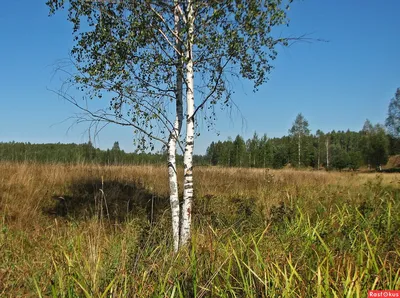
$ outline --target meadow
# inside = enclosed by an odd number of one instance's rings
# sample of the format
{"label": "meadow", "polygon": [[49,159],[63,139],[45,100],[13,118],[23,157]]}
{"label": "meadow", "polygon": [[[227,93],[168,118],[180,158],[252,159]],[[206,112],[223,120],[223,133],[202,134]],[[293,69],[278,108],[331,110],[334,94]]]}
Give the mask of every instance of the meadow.
{"label": "meadow", "polygon": [[149,166],[113,166],[19,163],[2,162],[0,169],[0,297],[367,297],[367,291],[374,289],[400,289],[400,174],[383,174],[369,173],[200,167],[195,168],[195,200],[193,214],[192,244],[175,255],[172,251],[167,171],[165,167]]}

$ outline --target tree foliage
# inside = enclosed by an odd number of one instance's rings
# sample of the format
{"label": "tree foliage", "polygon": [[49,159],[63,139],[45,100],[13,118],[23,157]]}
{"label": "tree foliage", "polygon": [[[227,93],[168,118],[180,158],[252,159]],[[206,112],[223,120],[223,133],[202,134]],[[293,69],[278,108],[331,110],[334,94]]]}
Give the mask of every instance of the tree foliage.
{"label": "tree foliage", "polygon": [[300,112],[296,117],[296,118],[291,128],[289,131],[290,136],[299,137],[305,136],[309,135],[310,131],[308,122]]}
{"label": "tree foliage", "polygon": [[[332,131],[328,133],[324,133],[318,129],[315,135],[311,134],[302,137],[302,167],[327,168],[327,163],[326,156],[328,151],[330,163],[329,168],[341,170],[345,168],[355,170],[362,166],[379,167],[387,162],[389,151],[395,152],[396,148],[396,143],[389,142],[390,138],[381,125],[372,125],[368,120],[364,129],[358,132],[350,131]],[[256,138],[256,135],[246,141],[246,151],[241,154],[247,157],[242,164],[232,163],[229,159],[224,157],[227,152],[231,152],[235,148],[234,144],[231,140],[214,142],[208,147],[206,158],[210,165],[253,167],[276,168],[281,168],[289,165],[293,166],[292,161],[297,159],[298,149],[296,143],[293,143],[291,136],[284,136],[280,138]],[[235,139],[236,143],[243,138],[238,135]],[[326,139],[330,139],[326,148]],[[257,140],[257,146],[251,145]]]}
{"label": "tree foliage", "polygon": [[[136,139],[141,149],[146,148],[146,140],[153,149],[153,140],[165,141],[172,130],[173,113],[169,113],[168,103],[176,99],[176,76],[179,71],[183,72],[187,58],[184,54],[187,46],[184,41],[188,40],[187,11],[188,1],[151,1],[127,0],[113,1],[49,0],[50,15],[65,7],[68,11],[68,19],[73,25],[74,45],[71,51],[71,58],[76,70],[68,81],[75,85],[90,98],[111,97],[108,109],[101,110],[94,119],[101,121],[110,121],[118,124],[134,126]],[[208,106],[210,112],[204,114],[205,119],[211,122],[215,119],[215,109],[211,106],[221,99],[223,106],[229,106],[231,91],[228,83],[232,76],[240,76],[254,82],[254,89],[267,81],[268,75],[272,68],[271,61],[276,58],[278,45],[288,45],[289,38],[274,37],[271,30],[277,26],[287,24],[286,7],[281,0],[255,1],[231,1],[200,1],[193,3],[194,14],[193,53],[194,70],[197,83],[195,87],[199,98],[194,114]],[[179,23],[182,28],[178,37],[174,28],[176,12],[175,7],[179,7]],[[182,49],[177,49],[174,43],[176,38],[182,41]],[[180,69],[176,67],[182,61]]]}
{"label": "tree foliage", "polygon": [[[134,164],[138,165],[145,164],[165,164],[166,160],[165,154],[161,152],[157,153],[146,153],[142,152],[132,153],[127,153],[115,146],[119,142],[115,142],[112,149],[102,150],[94,147],[91,143],[81,144],[63,144],[59,143],[53,144],[37,144],[13,142],[7,143],[0,143],[0,160],[4,161],[23,162],[56,163],[92,163],[108,165],[129,164]],[[180,161],[182,164],[182,159],[180,156]]]}
{"label": "tree foliage", "polygon": [[301,164],[302,157],[302,153],[304,154],[305,150],[301,151],[302,141],[303,137],[309,135],[310,131],[308,122],[301,113],[299,113],[296,118],[292,126],[289,130],[289,134],[297,144],[298,149],[297,160],[298,166],[302,165]]}
{"label": "tree foliage", "polygon": [[398,88],[395,94],[394,98],[391,99],[388,110],[388,116],[385,123],[387,128],[388,128],[390,133],[395,137],[400,137],[400,88]]}
{"label": "tree foliage", "polygon": [[[197,112],[209,108],[211,113],[203,117],[211,122],[215,119],[214,104],[218,101],[229,107],[231,91],[228,83],[231,76],[244,78],[252,81],[255,89],[266,81],[272,67],[271,62],[277,55],[276,46],[288,44],[288,40],[271,33],[273,28],[287,23],[284,0],[251,0],[203,1],[181,0],[168,1],[152,0],[89,1],[69,0],[68,19],[73,25],[75,43],[71,53],[77,73],[71,76],[70,83],[75,84],[91,98],[100,98],[111,93],[110,111],[93,112],[80,106],[76,101],[63,94],[69,101],[86,112],[92,121],[102,121],[135,127],[140,148],[153,147],[153,139],[162,142],[169,150],[168,166],[174,243],[174,250],[177,251],[179,244],[177,240],[184,245],[188,243],[190,233],[191,211],[193,195],[193,158],[196,116]],[[176,149],[175,142],[179,140],[183,117],[186,121],[184,149],[184,175],[182,212],[180,213],[175,162]],[[241,153],[246,149],[238,138],[235,142],[231,158],[234,165],[241,165],[244,160]],[[51,14],[64,6],[64,0],[48,0]],[[176,112],[170,112],[168,105],[171,101],[176,104]],[[183,101],[186,107],[185,118],[182,113]]]}
{"label": "tree foliage", "polygon": [[[378,167],[386,163],[389,152],[399,153],[396,143],[392,142],[391,136],[386,133],[381,125],[371,125],[371,132],[369,141],[371,149],[366,150],[366,135],[364,129],[359,132],[349,131],[333,131],[325,134],[319,129],[315,135],[307,135],[307,143],[312,145],[305,147],[306,153],[310,158],[304,161],[304,166],[318,168],[318,150],[320,153],[320,168],[326,167],[326,155],[325,138],[329,135],[330,141],[331,168],[342,169],[346,168],[354,170],[362,166]],[[40,162],[122,164],[165,164],[167,159],[166,154],[162,152],[154,154],[148,153],[126,153],[121,149],[116,151],[118,142],[114,143],[113,148],[106,150],[95,148],[90,143],[84,144],[37,144],[9,142],[11,143],[0,143],[0,160],[21,162],[28,161]],[[255,133],[252,138],[245,141],[242,136],[237,136],[234,141],[230,139],[223,141],[212,142],[208,147],[205,155],[194,155],[194,161],[195,165],[202,165],[269,168],[281,168],[289,164],[296,152],[289,136],[278,138],[268,138],[265,134],[260,139]],[[177,155],[178,165],[183,163],[182,155]]]}

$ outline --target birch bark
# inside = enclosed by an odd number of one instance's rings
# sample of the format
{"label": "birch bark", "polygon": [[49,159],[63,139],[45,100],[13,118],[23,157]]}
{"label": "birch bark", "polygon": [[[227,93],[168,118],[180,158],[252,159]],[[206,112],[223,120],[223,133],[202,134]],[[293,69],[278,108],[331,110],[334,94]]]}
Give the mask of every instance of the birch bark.
{"label": "birch bark", "polygon": [[326,168],[329,169],[329,140],[327,137],[326,142]]}
{"label": "birch bark", "polygon": [[182,47],[181,42],[178,37],[180,36],[180,28],[178,7],[179,3],[175,0],[174,2],[175,6],[174,15],[175,37],[175,44],[178,51],[177,55],[176,78],[176,116],[173,130],[170,134],[168,142],[168,172],[169,176],[170,198],[172,221],[173,244],[175,253],[179,250],[179,241],[180,217],[179,194],[176,161],[176,156],[177,150],[176,145],[179,139],[181,131],[183,116],[183,111],[182,90],[183,84],[181,51]]}
{"label": "birch bark", "polygon": [[192,51],[194,28],[194,17],[193,2],[190,0],[187,1],[187,24],[188,28],[186,50],[186,82],[187,86],[186,93],[187,118],[186,123],[186,137],[184,157],[184,186],[181,225],[180,244],[181,246],[186,245],[190,238],[191,218],[193,194],[193,159],[194,137],[194,72]]}

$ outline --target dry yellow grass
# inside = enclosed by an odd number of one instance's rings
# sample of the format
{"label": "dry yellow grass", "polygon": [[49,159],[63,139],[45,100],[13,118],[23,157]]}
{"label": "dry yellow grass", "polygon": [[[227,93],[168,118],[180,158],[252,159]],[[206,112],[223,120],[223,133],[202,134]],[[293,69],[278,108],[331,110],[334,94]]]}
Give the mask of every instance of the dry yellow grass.
{"label": "dry yellow grass", "polygon": [[[25,164],[0,163],[0,199],[2,211],[10,219],[22,225],[34,226],[43,224],[39,221],[47,218],[41,212],[42,207],[54,204],[52,197],[69,194],[74,183],[81,183],[85,181],[119,181],[123,183],[131,183],[139,185],[155,195],[163,197],[168,197],[168,179],[165,167],[149,166],[119,166],[40,164],[23,163]],[[356,187],[376,178],[377,174],[340,173],[336,172],[284,170],[249,169],[239,168],[219,168],[197,167],[195,171],[195,193],[198,198],[206,195],[219,196],[247,196],[257,198],[269,205],[277,204],[288,196],[296,196],[301,189],[307,188],[308,196],[311,189],[318,193],[333,185]],[[400,187],[400,174],[380,174],[384,184]],[[180,177],[183,171],[179,171]]]}
{"label": "dry yellow grass", "polygon": [[[167,172],[165,167],[159,166],[118,166],[43,164],[25,163],[21,164],[7,163],[0,163],[0,210],[3,215],[3,220],[21,228],[25,228],[41,233],[44,221],[52,225],[53,218],[42,212],[45,207],[53,206],[56,202],[53,198],[57,196],[69,196],[75,184],[98,183],[102,180],[106,181],[117,181],[123,184],[129,184],[137,185],[155,196],[167,198],[169,189]],[[365,173],[312,171],[253,169],[239,168],[197,167],[194,174],[196,197],[242,197],[257,198],[267,209],[287,199],[295,199],[299,197],[309,197],[311,202],[313,198],[332,192],[330,190],[334,185],[337,193],[346,192],[350,198],[359,191],[358,187],[379,177],[384,185],[389,185],[400,188],[400,174],[381,174]],[[179,175],[182,182],[182,170]]]}
{"label": "dry yellow grass", "polygon": [[[1,217],[0,252],[0,296],[35,296],[35,287],[47,294],[51,284],[56,284],[59,292],[67,291],[68,287],[91,290],[91,296],[100,296],[114,275],[120,279],[130,273],[130,289],[135,289],[135,295],[129,295],[121,290],[117,296],[130,296],[141,297],[138,293],[155,290],[163,277],[151,278],[150,271],[169,275],[172,257],[169,246],[168,180],[166,168],[153,166],[123,166],[23,164],[0,163],[0,213]],[[208,263],[212,257],[222,267],[228,257],[222,249],[226,233],[235,228],[235,223],[252,218],[256,225],[262,225],[269,219],[276,220],[270,210],[284,202],[288,208],[274,209],[288,216],[298,208],[311,215],[321,208],[322,215],[338,211],[347,204],[362,205],[368,198],[395,201],[394,194],[400,187],[400,174],[370,174],[285,170],[197,167],[195,171],[195,221],[194,232],[199,254],[205,254],[204,268],[213,267]],[[274,264],[287,261],[287,252],[279,241],[271,236],[264,251],[276,250]],[[59,283],[68,279],[74,267],[74,280],[86,283],[79,286]],[[60,205],[60,197],[71,200],[70,205]],[[301,251],[301,242],[291,253]],[[81,295],[76,291],[73,297]],[[168,246],[161,249],[160,245]],[[185,267],[185,261],[180,266]]]}

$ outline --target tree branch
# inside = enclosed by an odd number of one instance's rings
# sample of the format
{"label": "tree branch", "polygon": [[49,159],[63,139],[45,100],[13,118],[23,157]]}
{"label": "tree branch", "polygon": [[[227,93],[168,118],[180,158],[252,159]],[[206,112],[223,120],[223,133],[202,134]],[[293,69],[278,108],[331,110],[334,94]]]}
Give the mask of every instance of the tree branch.
{"label": "tree branch", "polygon": [[97,111],[102,113],[99,114],[91,111],[87,108],[82,107],[73,97],[62,92],[50,89],[46,89],[52,92],[62,98],[76,107],[90,117],[87,121],[102,121],[107,123],[111,123],[123,126],[130,126],[136,129],[151,139],[157,140],[158,141],[165,145],[167,145],[166,141],[156,136],[137,125],[126,119],[121,117],[121,121],[116,120],[109,118],[116,116],[113,114],[109,114],[101,110]]}
{"label": "tree branch", "polygon": [[231,58],[229,57],[222,67],[220,71],[213,87],[211,91],[210,92],[201,103],[195,110],[192,116],[193,117],[195,116],[197,112],[201,109],[212,96],[216,91],[222,76],[224,70]]}

